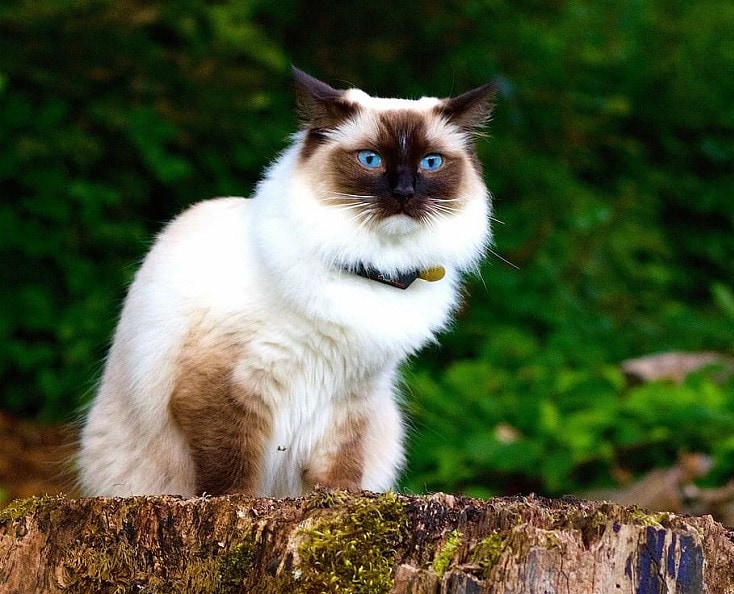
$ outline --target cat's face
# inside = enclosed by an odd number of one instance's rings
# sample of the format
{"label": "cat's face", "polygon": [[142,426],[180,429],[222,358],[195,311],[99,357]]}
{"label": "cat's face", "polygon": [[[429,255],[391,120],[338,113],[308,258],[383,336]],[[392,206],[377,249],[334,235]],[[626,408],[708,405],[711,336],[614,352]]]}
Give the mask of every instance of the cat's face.
{"label": "cat's face", "polygon": [[386,235],[404,235],[435,226],[443,220],[460,215],[472,201],[488,199],[473,148],[473,132],[489,115],[488,100],[493,93],[492,86],[484,87],[453,99],[424,98],[418,101],[373,98],[356,89],[339,91],[296,70],[300,104],[305,120],[305,134],[300,157],[302,169],[312,173],[318,199],[329,209],[339,209],[358,227],[371,229]]}

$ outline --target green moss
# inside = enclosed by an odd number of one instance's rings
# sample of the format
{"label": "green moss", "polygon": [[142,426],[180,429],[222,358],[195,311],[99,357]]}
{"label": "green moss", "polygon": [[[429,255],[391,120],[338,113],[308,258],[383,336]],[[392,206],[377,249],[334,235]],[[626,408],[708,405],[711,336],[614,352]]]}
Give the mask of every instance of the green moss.
{"label": "green moss", "polygon": [[219,594],[227,594],[230,592],[239,592],[244,579],[250,570],[256,555],[255,545],[256,546],[254,532],[250,531],[246,536],[243,542],[231,547],[218,563],[219,585],[217,592]]}
{"label": "green moss", "polygon": [[670,513],[666,512],[649,512],[636,508],[630,512],[630,521],[636,524],[658,528],[664,528],[664,524],[669,524],[671,519]]}
{"label": "green moss", "polygon": [[559,536],[559,532],[556,530],[548,530],[541,532],[545,539],[543,546],[548,549],[557,548],[563,548],[563,544]]}
{"label": "green moss", "polygon": [[35,496],[27,499],[17,499],[12,501],[6,506],[0,510],[0,523],[11,521],[15,521],[34,513],[42,509],[52,509],[65,498],[62,496],[45,496],[37,497]]}
{"label": "green moss", "polygon": [[506,548],[506,537],[499,533],[495,533],[488,536],[480,541],[472,548],[469,558],[470,562],[477,564],[481,567],[483,576],[486,578],[488,573],[496,563],[503,550]]}
{"label": "green moss", "polygon": [[317,514],[310,525],[300,532],[303,539],[297,547],[298,561],[293,569],[288,571],[279,584],[280,591],[303,592],[336,592],[348,594],[379,594],[389,592],[393,585],[392,574],[396,546],[402,537],[406,518],[403,505],[394,493],[386,493],[373,497],[351,497],[344,493],[316,493],[308,507],[319,510],[338,502],[340,506],[332,512]]}
{"label": "green moss", "polygon": [[329,509],[336,506],[344,504],[350,497],[349,492],[342,490],[333,490],[319,489],[310,494],[306,503],[306,508],[310,511],[321,509]]}
{"label": "green moss", "polygon": [[432,568],[439,577],[442,577],[448,568],[455,553],[461,544],[463,534],[459,531],[454,529],[435,556],[432,564]]}

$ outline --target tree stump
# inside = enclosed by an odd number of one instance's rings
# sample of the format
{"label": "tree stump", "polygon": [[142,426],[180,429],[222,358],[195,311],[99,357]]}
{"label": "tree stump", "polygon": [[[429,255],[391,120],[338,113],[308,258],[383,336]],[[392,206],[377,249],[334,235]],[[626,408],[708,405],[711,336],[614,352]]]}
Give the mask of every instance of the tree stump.
{"label": "tree stump", "polygon": [[477,593],[725,593],[734,592],[734,534],[708,517],[689,517],[666,513],[651,513],[608,503],[572,499],[550,500],[534,496],[480,500],[441,494],[420,497],[385,494],[316,491],[308,497],[291,500],[254,499],[241,496],[183,499],[169,496],[83,499],[48,497],[19,501],[0,512],[0,593],[70,592],[75,593],[289,593],[349,592],[410,594]]}

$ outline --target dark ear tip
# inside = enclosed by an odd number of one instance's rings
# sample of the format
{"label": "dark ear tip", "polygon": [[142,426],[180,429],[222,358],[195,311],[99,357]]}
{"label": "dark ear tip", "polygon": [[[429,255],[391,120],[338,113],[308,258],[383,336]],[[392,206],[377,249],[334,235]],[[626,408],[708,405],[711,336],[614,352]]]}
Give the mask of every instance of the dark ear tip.
{"label": "dark ear tip", "polygon": [[297,105],[302,118],[310,126],[316,128],[324,128],[333,127],[355,110],[355,106],[343,99],[344,91],[338,90],[295,67],[291,64],[291,70],[295,85]]}
{"label": "dark ear tip", "polygon": [[500,90],[501,82],[501,76],[494,76],[489,82],[466,93],[467,96],[479,101],[483,100],[490,102],[494,102]]}
{"label": "dark ear tip", "polygon": [[497,94],[500,89],[501,77],[496,77],[488,83],[457,96],[445,99],[440,107],[440,113],[466,130],[476,130],[486,125],[492,112]]}
{"label": "dark ear tip", "polygon": [[291,74],[295,82],[304,85],[308,85],[311,81],[316,80],[304,71],[300,69],[293,64],[291,64]]}
{"label": "dark ear tip", "polygon": [[502,91],[503,85],[504,87],[506,83],[506,79],[500,75],[495,75],[486,86],[487,90],[488,96],[493,102],[497,97]]}
{"label": "dark ear tip", "polygon": [[308,76],[304,71],[298,68],[298,67],[291,63],[290,68],[291,74],[294,79],[298,80]]}
{"label": "dark ear tip", "polygon": [[341,96],[342,92],[336,89],[292,65],[291,66],[291,71],[298,90],[307,94],[317,99],[324,100],[332,100]]}

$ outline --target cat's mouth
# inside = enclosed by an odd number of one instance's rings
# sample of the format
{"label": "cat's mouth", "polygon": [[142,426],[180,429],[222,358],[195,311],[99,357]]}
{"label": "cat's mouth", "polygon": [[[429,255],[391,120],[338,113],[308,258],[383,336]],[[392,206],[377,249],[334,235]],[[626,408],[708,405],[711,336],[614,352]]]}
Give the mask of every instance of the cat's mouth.
{"label": "cat's mouth", "polygon": [[372,194],[374,195],[340,192],[333,192],[326,200],[328,205],[339,209],[348,214],[350,218],[360,226],[365,226],[387,235],[403,235],[412,233],[431,225],[441,218],[454,212],[451,199],[438,200],[415,194],[408,196],[402,196],[392,193]]}
{"label": "cat's mouth", "polygon": [[434,209],[433,205],[434,201],[432,198],[413,192],[407,195],[393,191],[378,194],[375,205],[380,215],[384,218],[395,216],[403,215],[419,221],[425,219]]}
{"label": "cat's mouth", "polygon": [[407,198],[393,195],[378,201],[378,207],[382,214],[385,218],[389,217],[402,215],[410,217],[414,219],[421,219],[425,213],[425,208],[422,207],[423,200],[413,196]]}
{"label": "cat's mouth", "polygon": [[412,232],[429,225],[436,220],[452,213],[451,207],[434,200],[416,195],[405,198],[393,196],[380,197],[373,206],[375,215],[379,222],[381,230],[395,234]]}

